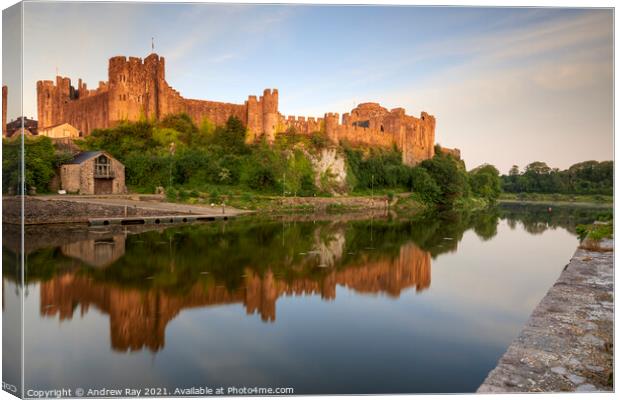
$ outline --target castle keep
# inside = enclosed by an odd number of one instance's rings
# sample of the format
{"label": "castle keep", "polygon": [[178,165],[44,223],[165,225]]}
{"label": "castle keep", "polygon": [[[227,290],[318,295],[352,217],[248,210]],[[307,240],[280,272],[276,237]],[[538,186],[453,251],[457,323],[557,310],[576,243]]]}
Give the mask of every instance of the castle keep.
{"label": "castle keep", "polygon": [[230,116],[238,117],[247,127],[250,143],[264,136],[269,143],[273,143],[276,134],[294,131],[299,134],[309,134],[321,131],[335,144],[345,141],[355,145],[389,148],[395,146],[402,152],[404,164],[413,165],[434,155],[435,131],[435,117],[423,112],[419,118],[407,115],[403,108],[388,110],[375,103],[363,103],[341,117],[336,113],[326,113],[324,118],[286,117],[278,112],[278,89],[265,89],[261,97],[252,95],[242,104],[236,104],[184,98],[165,81],[165,59],[154,53],[144,58],[118,56],[109,59],[108,82],[99,82],[97,89],[88,89],[86,84],[80,79],[76,88],[72,86],[69,78],[57,76],[55,81],[37,81],[37,107],[39,128],[43,129],[62,123],[70,123],[87,136],[93,129],[111,127],[121,121],[136,121],[143,117],[159,120],[169,114],[186,113],[198,124],[207,119],[217,125],[224,125]]}

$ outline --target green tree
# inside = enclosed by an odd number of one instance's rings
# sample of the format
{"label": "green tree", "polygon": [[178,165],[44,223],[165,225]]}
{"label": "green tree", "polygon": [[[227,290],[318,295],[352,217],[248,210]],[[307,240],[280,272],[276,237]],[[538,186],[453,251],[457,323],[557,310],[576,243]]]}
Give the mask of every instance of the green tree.
{"label": "green tree", "polygon": [[440,195],[437,203],[443,208],[451,208],[457,199],[464,196],[468,193],[468,182],[467,175],[462,164],[450,156],[446,156],[438,153],[431,159],[425,160],[419,165],[426,170],[436,183],[440,189]]}
{"label": "green tree", "polygon": [[426,170],[422,167],[412,167],[410,178],[411,180],[411,190],[418,194],[419,198],[428,204],[433,204],[438,203],[441,195],[441,189]]}
{"label": "green tree", "polygon": [[179,114],[171,114],[166,116],[158,125],[159,127],[172,129],[178,132],[180,140],[184,143],[188,145],[194,144],[199,132],[198,128],[189,115],[185,113]]}
{"label": "green tree", "polygon": [[284,169],[283,158],[272,149],[264,142],[255,146],[250,156],[245,158],[241,173],[241,182],[253,189],[262,191],[271,190],[281,190],[281,180],[278,178],[282,176]]}
{"label": "green tree", "polygon": [[217,127],[215,130],[211,140],[211,144],[219,147],[223,153],[227,153],[244,154],[248,153],[248,147],[245,142],[246,134],[246,128],[237,117],[231,116],[223,127]]}
{"label": "green tree", "polygon": [[591,160],[578,163],[565,170],[560,170],[556,168],[550,168],[545,162],[535,162],[528,165],[523,173],[517,174],[512,168],[508,176],[501,177],[503,191],[518,193],[523,192],[547,193],[590,194],[613,194],[613,161],[606,161],[600,162]]}
{"label": "green tree", "polygon": [[517,165],[513,165],[510,170],[509,173],[510,176],[518,176],[520,174],[519,167]]}
{"label": "green tree", "polygon": [[475,195],[494,202],[499,196],[501,192],[501,182],[498,169],[492,165],[484,164],[469,172],[471,190]]}
{"label": "green tree", "polygon": [[[70,159],[70,154],[56,152],[50,138],[44,136],[30,137],[24,137],[25,187],[26,191],[33,187],[40,193],[44,193],[49,191],[49,184],[60,164]],[[15,193],[18,193],[21,147],[21,142],[20,138],[14,138],[12,139],[3,139],[3,193],[9,192],[9,188],[13,188]]]}

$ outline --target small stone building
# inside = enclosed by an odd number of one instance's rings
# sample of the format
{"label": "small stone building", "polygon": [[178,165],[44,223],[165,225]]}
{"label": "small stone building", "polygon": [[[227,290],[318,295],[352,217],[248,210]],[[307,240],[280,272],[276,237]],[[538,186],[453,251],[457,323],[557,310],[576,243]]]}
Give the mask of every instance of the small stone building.
{"label": "small stone building", "polygon": [[63,139],[70,138],[72,139],[82,137],[78,129],[68,123],[62,123],[39,130],[39,135],[49,137],[53,139]]}
{"label": "small stone building", "polygon": [[80,152],[74,159],[60,167],[60,172],[61,188],[69,193],[90,194],[121,194],[126,193],[125,178],[125,166],[105,151]]}

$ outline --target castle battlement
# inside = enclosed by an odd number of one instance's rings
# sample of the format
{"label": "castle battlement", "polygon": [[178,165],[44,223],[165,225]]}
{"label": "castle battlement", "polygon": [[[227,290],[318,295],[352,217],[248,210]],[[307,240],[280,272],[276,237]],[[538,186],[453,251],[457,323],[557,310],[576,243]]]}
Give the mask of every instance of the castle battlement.
{"label": "castle battlement", "polygon": [[95,128],[109,128],[122,121],[136,121],[143,117],[159,120],[170,114],[186,113],[198,124],[207,119],[217,125],[224,125],[231,116],[239,118],[248,128],[247,141],[254,141],[263,136],[272,144],[277,134],[282,134],[292,128],[298,133],[305,134],[323,131],[335,146],[344,141],[352,144],[390,148],[394,145],[403,152],[403,162],[412,165],[434,155],[435,117],[423,111],[419,118],[407,115],[404,108],[394,108],[389,110],[374,102],[362,103],[341,118],[339,113],[328,112],[321,118],[298,116],[285,116],[279,113],[279,94],[277,88],[265,88],[261,96],[250,95],[240,104],[185,98],[165,81],[165,59],[153,52],[143,59],[138,57],[114,56],[109,59],[108,80],[99,82],[97,89],[88,89],[87,84],[79,78],[77,88],[72,87],[70,78],[57,76],[55,81],[43,80],[37,82],[37,109],[40,129],[66,122],[72,124],[86,136]]}

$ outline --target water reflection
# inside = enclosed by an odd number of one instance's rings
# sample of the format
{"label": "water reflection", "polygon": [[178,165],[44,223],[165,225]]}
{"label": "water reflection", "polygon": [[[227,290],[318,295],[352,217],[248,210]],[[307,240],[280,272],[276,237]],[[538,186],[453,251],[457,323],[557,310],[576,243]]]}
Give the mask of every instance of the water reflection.
{"label": "water reflection", "polygon": [[[336,298],[336,286],[341,285],[362,293],[385,293],[391,296],[399,296],[402,290],[409,287],[426,288],[430,286],[430,254],[421,250],[413,244],[401,246],[400,255],[394,259],[387,258],[354,264],[338,270],[331,270],[316,277],[297,277],[287,280],[268,269],[261,274],[249,267],[244,268],[241,283],[238,288],[228,289],[218,279],[198,281],[182,294],[169,293],[157,288],[138,289],[120,287],[96,280],[76,272],[68,272],[41,283],[40,292],[40,313],[48,317],[57,316],[61,320],[73,318],[75,311],[84,315],[92,306],[109,315],[111,343],[112,349],[120,351],[148,349],[157,351],[164,347],[166,326],[182,309],[237,303],[243,304],[248,315],[259,314],[263,321],[272,322],[276,320],[276,301],[283,296],[303,296],[316,295],[328,301]],[[319,260],[325,255],[334,256],[331,251],[324,251]]]}
{"label": "water reflection", "polygon": [[[483,242],[497,235],[497,223],[504,218],[513,230],[520,223],[527,232],[534,234],[561,227],[573,232],[576,224],[591,221],[600,210],[531,208],[526,212],[517,205],[480,213],[454,213],[418,218],[414,220],[388,217],[365,220],[309,221],[305,222],[260,220],[255,218],[226,222],[154,230],[148,227],[106,227],[102,230],[82,227],[27,227],[25,231],[27,264],[26,284],[39,284],[39,311],[41,316],[63,321],[85,316],[92,307],[108,316],[111,348],[119,352],[146,350],[157,352],[164,348],[167,325],[183,310],[234,304],[242,305],[248,315],[258,315],[264,323],[276,322],[278,300],[287,296],[317,296],[327,302],[336,299],[337,287],[347,288],[358,294],[397,298],[410,289],[412,294],[429,288],[431,284],[431,260],[442,254],[455,252],[465,232],[472,230]],[[5,279],[15,281],[14,269],[18,242],[12,243],[13,227],[6,225],[4,235]]]}
{"label": "water reflection", "polygon": [[[164,347],[166,326],[182,309],[239,303],[243,305],[248,315],[258,314],[263,322],[276,321],[276,303],[281,296],[319,296],[326,301],[336,298],[336,286],[348,287],[359,293],[380,294],[397,297],[406,289],[411,287],[421,290],[430,287],[431,273],[430,252],[422,250],[411,242],[400,245],[397,254],[370,254],[367,247],[356,253],[346,246],[347,226],[342,224],[306,224],[283,226],[280,234],[278,224],[271,224],[271,229],[256,228],[245,234],[236,231],[237,226],[221,225],[219,232],[209,227],[193,227],[189,229],[157,232],[133,237],[127,232],[100,232],[101,237],[61,245],[52,255],[53,259],[63,262],[66,268],[40,283],[40,314],[47,317],[57,317],[61,320],[72,319],[77,312],[83,317],[92,306],[109,315],[111,343],[112,349],[120,351],[148,349],[157,351]],[[182,253],[190,250],[186,242],[192,239],[202,241],[216,241],[224,256],[243,251],[239,246],[244,240],[266,242],[266,248],[285,253],[279,265],[268,264],[259,265],[259,260],[250,254],[223,269],[207,256],[193,256]],[[147,248],[156,253],[166,267],[152,275],[138,274],[146,282],[125,286],[121,275],[129,268],[140,270],[143,266],[133,262],[113,264],[126,254],[126,250],[141,252]],[[294,237],[300,249],[294,253],[287,251],[287,245]],[[175,283],[184,278],[188,281],[182,291],[177,291]],[[278,234],[285,238],[285,246],[278,246]],[[187,274],[198,269],[200,274],[192,279]],[[109,271],[97,271],[89,267],[101,268],[108,265]],[[305,240],[311,243],[306,251],[304,244]],[[347,258],[343,259],[346,250]]]}

